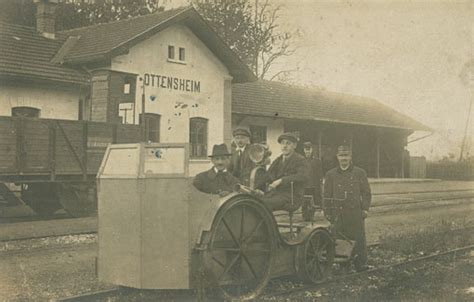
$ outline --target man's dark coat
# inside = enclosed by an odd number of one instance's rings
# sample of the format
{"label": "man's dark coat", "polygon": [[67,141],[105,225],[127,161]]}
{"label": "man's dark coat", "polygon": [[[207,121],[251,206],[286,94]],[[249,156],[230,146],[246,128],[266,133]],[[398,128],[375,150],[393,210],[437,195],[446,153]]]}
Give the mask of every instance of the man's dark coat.
{"label": "man's dark coat", "polygon": [[356,268],[365,266],[367,261],[367,257],[365,231],[365,227],[363,211],[368,211],[371,203],[371,192],[366,173],[363,169],[351,165],[348,169],[344,171],[338,167],[327,172],[324,187],[324,197],[328,198],[345,199],[339,218],[336,224],[336,229],[349,239],[357,241],[354,251],[357,256],[355,262]]}
{"label": "man's dark coat", "polygon": [[199,190],[206,193],[214,194],[218,194],[225,191],[230,192],[234,191],[235,185],[239,183],[239,180],[233,176],[230,172],[220,172],[216,173],[214,167],[209,170],[203,172],[196,175],[193,181],[193,185]]}
{"label": "man's dark coat", "polygon": [[[281,155],[273,161],[267,173],[267,183],[269,184],[276,180],[281,178],[282,182],[275,190],[270,192],[263,197],[263,199],[268,206],[273,210],[277,210],[288,209],[293,210],[301,205],[303,199],[304,189],[309,174],[308,167],[305,162],[304,157],[294,151],[293,154],[286,159],[283,164],[283,155]],[[293,207],[291,204],[291,184],[293,181]]]}

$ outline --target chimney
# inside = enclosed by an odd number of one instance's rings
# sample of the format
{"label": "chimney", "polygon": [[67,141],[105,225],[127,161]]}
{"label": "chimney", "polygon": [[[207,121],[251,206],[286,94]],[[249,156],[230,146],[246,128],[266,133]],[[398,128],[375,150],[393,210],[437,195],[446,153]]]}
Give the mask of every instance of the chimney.
{"label": "chimney", "polygon": [[59,0],[33,0],[36,5],[36,27],[37,31],[47,38],[51,39],[55,39],[55,20],[56,16],[55,13]]}

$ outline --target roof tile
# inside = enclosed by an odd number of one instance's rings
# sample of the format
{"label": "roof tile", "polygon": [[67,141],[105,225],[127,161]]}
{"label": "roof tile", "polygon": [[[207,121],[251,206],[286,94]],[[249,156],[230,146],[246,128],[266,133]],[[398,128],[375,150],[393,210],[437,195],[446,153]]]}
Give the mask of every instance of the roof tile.
{"label": "roof tile", "polygon": [[430,131],[430,128],[403,114],[373,99],[322,90],[310,89],[277,82],[260,80],[256,82],[234,84],[232,92],[232,113],[247,114],[307,120],[325,121],[342,123],[414,130]]}

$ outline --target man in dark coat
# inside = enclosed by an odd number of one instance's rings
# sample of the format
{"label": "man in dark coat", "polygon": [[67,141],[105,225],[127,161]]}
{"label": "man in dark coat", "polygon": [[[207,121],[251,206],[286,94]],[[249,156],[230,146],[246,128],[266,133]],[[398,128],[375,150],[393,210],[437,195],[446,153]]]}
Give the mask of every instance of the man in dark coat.
{"label": "man in dark coat", "polygon": [[324,198],[344,199],[340,213],[335,225],[336,230],[349,239],[355,240],[355,245],[353,253],[353,262],[357,271],[361,271],[367,269],[367,255],[365,229],[365,218],[369,209],[371,201],[371,192],[366,173],[363,169],[357,167],[352,164],[352,154],[348,146],[338,146],[337,157],[340,166],[329,171],[326,175],[324,187]]}
{"label": "man in dark coat", "polygon": [[308,175],[308,170],[303,156],[295,152],[298,139],[293,133],[284,133],[277,139],[281,147],[282,154],[273,161],[267,173],[268,192],[261,198],[271,211],[282,210],[294,211],[301,206],[304,192],[304,188]]}
{"label": "man in dark coat", "polygon": [[193,185],[199,190],[205,193],[218,194],[223,197],[233,191],[235,187],[240,181],[227,171],[227,167],[229,164],[229,160],[231,155],[228,151],[227,147],[224,143],[220,145],[214,145],[212,155],[209,156],[214,166],[209,170],[201,173],[196,176],[193,181]]}
{"label": "man in dark coat", "polygon": [[321,190],[323,175],[322,165],[320,160],[314,153],[313,148],[313,144],[309,141],[303,144],[304,149],[305,161],[309,168],[309,174],[308,181],[305,187],[305,195],[313,196],[313,203],[305,202],[302,209],[304,221],[312,221],[315,211],[315,206],[321,206],[322,194]]}
{"label": "man in dark coat", "polygon": [[234,176],[240,180],[240,183],[246,186],[249,186],[250,176],[252,169],[256,166],[250,158],[249,155],[250,133],[247,129],[243,128],[238,128],[233,131],[233,137],[236,147],[232,152],[231,162],[228,169]]}

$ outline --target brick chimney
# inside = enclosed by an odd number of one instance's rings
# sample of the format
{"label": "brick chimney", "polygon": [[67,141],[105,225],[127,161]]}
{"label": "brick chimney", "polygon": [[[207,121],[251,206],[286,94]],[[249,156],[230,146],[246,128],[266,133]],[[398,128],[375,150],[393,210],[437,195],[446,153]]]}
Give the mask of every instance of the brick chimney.
{"label": "brick chimney", "polygon": [[55,39],[55,20],[56,16],[55,13],[59,0],[33,0],[36,5],[36,27],[37,31],[47,38],[51,39]]}

